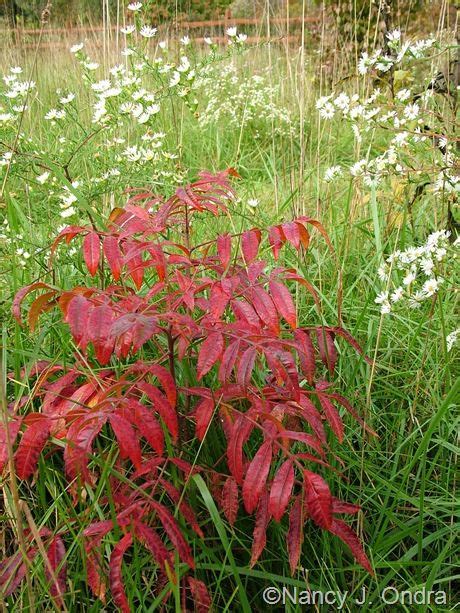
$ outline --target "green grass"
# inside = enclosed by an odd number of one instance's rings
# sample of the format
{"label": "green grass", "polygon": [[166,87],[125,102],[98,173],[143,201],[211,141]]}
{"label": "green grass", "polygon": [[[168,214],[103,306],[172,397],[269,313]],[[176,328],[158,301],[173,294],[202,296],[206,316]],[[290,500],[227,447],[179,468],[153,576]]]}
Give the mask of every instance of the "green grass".
{"label": "green grass", "polygon": [[[388,182],[367,200],[355,185],[344,179],[326,189],[318,180],[318,170],[354,158],[352,135],[337,123],[319,133],[314,105],[317,89],[309,86],[303,93],[305,122],[303,138],[278,139],[275,126],[268,126],[260,141],[254,140],[250,125],[237,132],[222,124],[201,131],[191,113],[178,105],[174,119],[169,112],[159,117],[159,129],[165,129],[169,147],[181,146],[180,165],[193,177],[200,168],[219,169],[234,165],[242,176],[237,189],[242,198],[257,197],[261,205],[255,210],[236,204],[230,220],[209,220],[193,228],[199,243],[217,229],[267,226],[301,213],[317,217],[327,229],[337,256],[333,257],[317,234],[307,255],[285,252],[283,264],[297,266],[317,289],[322,301],[321,321],[334,326],[339,309],[344,325],[376,361],[375,370],[342,343],[338,368],[339,387],[378,434],[377,440],[363,435],[359,428],[348,420],[345,444],[331,448],[345,464],[343,479],[331,471],[326,475],[335,496],[363,505],[356,526],[363,539],[377,575],[372,578],[359,568],[339,541],[307,523],[300,570],[291,578],[284,540],[286,522],[269,526],[266,550],[253,570],[249,566],[253,520],[241,516],[233,529],[226,524],[201,476],[189,484],[206,534],[203,542],[191,541],[197,561],[197,576],[206,578],[216,611],[265,611],[262,593],[267,586],[350,592],[344,610],[353,612],[365,586],[369,603],[366,611],[450,611],[458,599],[458,544],[455,539],[458,504],[455,475],[457,417],[455,407],[460,392],[454,352],[446,353],[444,337],[455,328],[456,293],[448,291],[418,310],[407,309],[383,319],[373,301],[380,286],[376,274],[381,255],[424,239],[431,229],[445,224],[445,208],[433,213],[429,196],[417,206],[415,236],[406,219],[399,228],[387,225],[386,208],[393,195]],[[70,531],[66,538],[69,587],[65,600],[68,611],[99,611],[112,609],[93,599],[86,584],[81,535],[86,524],[103,518],[102,499],[110,493],[109,477],[115,469],[116,444],[104,441],[104,461],[94,458],[102,473],[96,486],[87,488],[85,525],[76,513],[59,463],[43,455],[34,483],[15,483],[6,471],[2,479],[4,507],[0,517],[5,530],[2,553],[12,554],[17,527],[15,487],[38,527],[47,526]],[[13,247],[5,247],[2,258],[6,273],[3,288],[4,330],[2,384],[6,386],[6,372],[16,372],[16,381],[8,384],[8,401],[18,401],[31,390],[28,378],[19,378],[20,368],[42,358],[65,363],[73,355],[68,333],[54,314],[42,317],[39,329],[33,336],[13,323],[9,313],[13,292],[37,277],[51,279],[41,252],[24,271],[17,264]],[[28,248],[46,248],[59,222],[56,207],[29,189],[26,169],[12,176],[3,195],[2,209],[14,232],[24,235],[21,243]],[[154,596],[156,573],[150,557],[139,545],[125,561],[126,590],[135,610],[158,610],[164,591]],[[81,84],[66,56],[53,59],[43,54],[32,72],[40,90],[37,108],[49,109],[58,86],[77,91]],[[41,557],[30,568],[29,581],[6,602],[14,611],[53,610]],[[398,590],[445,590],[448,605],[385,604],[380,595],[387,585]],[[48,125],[37,115],[28,118],[24,127],[47,154],[59,157],[59,147]],[[277,60],[273,80],[287,77],[286,91],[294,112],[299,100],[298,58],[293,51],[289,66]],[[57,286],[70,287],[83,280],[80,254],[61,260],[51,277]],[[78,152],[71,169],[74,175],[93,177],[97,138]],[[320,322],[310,296],[297,291],[301,324],[310,325]],[[249,50],[244,57],[251,71],[267,64],[267,48]],[[101,213],[124,201],[118,193],[115,203],[105,194],[91,204]],[[181,610],[177,589],[169,601],[168,610]],[[67,138],[82,138],[83,131],[69,125]],[[285,611],[307,610],[287,602]],[[27,529],[27,517],[22,511],[20,522]],[[22,63],[30,67],[33,61],[27,56]],[[147,168],[141,180],[150,183]],[[211,442],[223,451],[222,440]],[[307,76],[313,82],[314,66]],[[268,246],[262,247],[269,260]],[[325,605],[316,610],[332,610]]]}

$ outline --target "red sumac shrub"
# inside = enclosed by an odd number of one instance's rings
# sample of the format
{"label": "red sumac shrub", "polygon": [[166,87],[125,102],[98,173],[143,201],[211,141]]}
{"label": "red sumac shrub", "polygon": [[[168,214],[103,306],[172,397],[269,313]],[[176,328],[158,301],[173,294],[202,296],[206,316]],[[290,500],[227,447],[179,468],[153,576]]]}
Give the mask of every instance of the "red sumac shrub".
{"label": "red sumac shrub", "polygon": [[[286,540],[292,573],[298,568],[305,525],[308,520],[344,540],[359,564],[373,572],[355,532],[338,516],[356,513],[360,507],[335,499],[323,477],[315,471],[328,467],[328,436],[345,437],[340,406],[365,427],[350,403],[331,387],[337,356],[335,337],[341,337],[362,354],[359,344],[341,327],[302,326],[288,285],[298,283],[319,302],[312,285],[294,270],[271,266],[258,255],[264,235],[276,260],[286,242],[296,249],[308,249],[311,227],[329,239],[319,222],[303,217],[262,231],[254,228],[234,237],[227,233],[199,246],[191,243],[191,222],[197,215],[225,213],[234,196],[230,181],[231,169],[217,174],[201,173],[198,181],[178,190],[165,201],[145,191],[133,194],[125,208],[112,211],[105,229],[70,225],[59,234],[51,248],[52,256],[60,243],[82,239],[83,262],[97,284],[62,290],[43,282],[35,283],[19,291],[13,305],[14,316],[21,323],[21,304],[28,294],[39,292],[29,310],[29,325],[33,330],[41,313],[57,307],[69,328],[75,349],[72,367],[39,361],[31,372],[37,378],[29,401],[37,410],[22,417],[11,409],[9,432],[18,477],[25,480],[34,474],[40,454],[52,447],[63,450],[64,470],[77,503],[83,484],[94,484],[106,457],[94,451],[96,439],[117,442],[118,456],[110,481],[112,501],[99,500],[100,509],[107,503],[107,518],[87,526],[83,533],[88,585],[104,601],[108,581],[115,604],[123,611],[129,610],[121,572],[124,554],[136,540],[152,554],[164,583],[175,582],[174,551],[187,571],[195,566],[185,526],[203,538],[198,509],[192,508],[188,494],[195,471],[206,480],[227,521],[233,526],[239,512],[255,515],[251,567],[263,552],[268,524],[288,516]],[[51,578],[51,592],[59,597],[65,589],[63,530],[54,535],[46,533],[49,561],[57,576]],[[0,579],[7,595],[20,583],[27,569],[17,553],[1,565]],[[221,428],[227,449],[209,465],[203,465],[196,450]],[[205,611],[211,602],[205,586],[198,578],[182,573],[181,588]],[[102,539],[114,530],[122,535],[112,550],[110,563],[103,557]],[[6,462],[5,431],[1,433],[0,458]],[[37,548],[31,539],[30,557],[37,555]]]}

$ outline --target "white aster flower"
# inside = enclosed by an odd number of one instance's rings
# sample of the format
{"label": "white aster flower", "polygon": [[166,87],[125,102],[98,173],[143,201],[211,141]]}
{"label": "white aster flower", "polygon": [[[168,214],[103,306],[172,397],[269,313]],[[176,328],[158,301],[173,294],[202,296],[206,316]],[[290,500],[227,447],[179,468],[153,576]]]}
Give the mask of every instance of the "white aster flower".
{"label": "white aster flower", "polygon": [[174,71],[174,72],[171,78],[170,79],[169,86],[171,87],[175,87],[180,81],[180,74],[178,71]]}
{"label": "white aster flower", "polygon": [[100,65],[96,62],[85,62],[83,65],[87,70],[92,71],[96,70],[99,66]]}
{"label": "white aster flower", "polygon": [[391,296],[391,300],[392,302],[396,302],[400,300],[403,296],[404,291],[401,285],[392,292]]}
{"label": "white aster flower", "polygon": [[409,105],[405,108],[404,113],[405,117],[409,120],[413,120],[417,118],[419,114],[420,108],[418,104],[414,103]]}
{"label": "white aster flower", "polygon": [[458,338],[460,334],[460,327],[449,334],[446,338],[447,351],[450,352],[457,341]]}
{"label": "white aster flower", "polygon": [[330,100],[331,96],[321,96],[316,102],[316,109],[320,110],[321,109],[325,106],[326,103]]}
{"label": "white aster flower", "polygon": [[255,198],[252,198],[247,200],[247,204],[252,208],[256,208],[259,204],[259,200]]}
{"label": "white aster flower", "polygon": [[61,210],[60,215],[63,218],[67,218],[75,214],[76,212],[75,208],[73,207],[68,207],[68,208]]}
{"label": "white aster flower", "polygon": [[135,2],[128,4],[127,9],[134,12],[139,11],[142,7],[142,3],[140,2]]}
{"label": "white aster flower", "polygon": [[23,71],[23,69],[19,66],[15,66],[10,68],[10,73],[14,74],[15,75],[21,74]]}
{"label": "white aster flower", "polygon": [[102,80],[100,81],[92,84],[91,87],[92,90],[98,92],[103,92],[107,90],[111,87],[111,83],[110,80]]}
{"label": "white aster flower", "polygon": [[75,44],[72,47],[71,45],[70,52],[73,54],[75,54],[79,52],[84,47],[84,43],[82,41],[81,43]]}
{"label": "white aster flower", "polygon": [[398,42],[401,38],[401,32],[399,29],[395,29],[395,30],[388,32],[386,36],[389,42]]}
{"label": "white aster flower", "polygon": [[133,102],[125,102],[121,104],[119,108],[119,112],[122,114],[128,114],[132,112],[135,107],[135,106]]}
{"label": "white aster flower", "polygon": [[377,274],[380,280],[382,281],[386,281],[388,278],[388,271],[385,263],[378,268]]}
{"label": "white aster flower", "polygon": [[209,37],[204,37],[204,39],[203,39],[205,43],[205,44],[210,45],[214,44],[213,43],[212,39]]}
{"label": "white aster flower", "polygon": [[396,97],[399,101],[404,101],[410,98],[411,94],[411,90],[409,89],[402,89],[397,92]]}
{"label": "white aster flower", "polygon": [[335,109],[333,105],[329,102],[328,102],[321,108],[319,113],[322,118],[326,119],[330,119],[334,116],[335,112]]}
{"label": "white aster flower", "polygon": [[416,275],[414,270],[410,270],[406,275],[403,280],[403,284],[407,286],[408,286],[416,279]]}
{"label": "white aster flower", "polygon": [[237,27],[230,27],[228,28],[227,28],[226,32],[229,37],[232,38],[237,36]]}
{"label": "white aster flower", "polygon": [[129,35],[135,32],[136,28],[135,25],[127,25],[129,26],[122,27],[120,30],[120,32],[126,35]]}
{"label": "white aster flower", "polygon": [[369,56],[366,52],[364,52],[358,62],[358,70],[359,74],[364,75],[366,74],[368,70],[368,66],[369,66],[371,62]]}
{"label": "white aster flower", "polygon": [[342,175],[342,170],[340,166],[336,165],[326,169],[324,176],[324,180],[327,182],[330,182],[336,178]]}
{"label": "white aster flower", "polygon": [[185,35],[187,36],[184,36],[180,39],[180,43],[184,46],[185,46],[189,45],[191,41],[190,40],[189,36]]}
{"label": "white aster flower", "polygon": [[41,184],[45,184],[48,179],[50,175],[50,173],[46,171],[44,173],[36,177],[36,180]]}
{"label": "white aster flower", "polygon": [[239,43],[244,43],[247,39],[247,35],[243,33],[239,33],[236,37],[236,41]]}
{"label": "white aster flower", "polygon": [[155,36],[157,32],[157,28],[151,27],[144,25],[140,30],[140,35],[146,38],[151,38]]}
{"label": "white aster flower", "polygon": [[437,291],[439,287],[439,283],[437,279],[433,278],[429,278],[423,285],[422,291],[428,296],[430,296],[434,295]]}
{"label": "white aster flower", "polygon": [[150,115],[157,114],[160,110],[160,105],[158,104],[151,104],[153,105],[149,105],[146,109],[146,112]]}
{"label": "white aster flower", "polygon": [[70,93],[65,96],[61,98],[60,98],[59,102],[64,105],[69,103],[73,101],[75,98],[75,94],[71,93]]}
{"label": "white aster flower", "polygon": [[377,295],[374,301],[377,304],[382,304],[388,301],[388,293],[387,291],[383,291]]}

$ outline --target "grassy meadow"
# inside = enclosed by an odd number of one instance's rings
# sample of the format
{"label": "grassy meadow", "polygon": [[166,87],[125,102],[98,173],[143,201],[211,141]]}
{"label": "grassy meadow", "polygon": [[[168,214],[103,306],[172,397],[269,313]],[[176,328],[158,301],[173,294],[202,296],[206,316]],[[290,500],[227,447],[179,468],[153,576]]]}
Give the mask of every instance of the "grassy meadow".
{"label": "grassy meadow", "polygon": [[[304,215],[322,222],[334,249],[313,228],[308,250],[283,249],[277,265],[265,237],[259,251],[269,268],[279,265],[297,269],[314,287],[322,304],[319,310],[302,284],[293,288],[300,326],[344,326],[372,360],[370,364],[339,338],[334,389],[347,397],[377,436],[371,436],[346,415],[344,443],[329,440],[332,470],[318,468],[336,497],[362,506],[350,525],[361,538],[376,575],[362,570],[339,539],[307,521],[299,565],[292,575],[285,543],[287,519],[268,525],[266,549],[252,569],[250,563],[254,518],[242,513],[231,527],[202,479],[193,484],[191,499],[205,538],[186,532],[196,563],[195,576],[207,584],[214,611],[307,610],[338,610],[338,604],[264,603],[263,592],[269,586],[348,593],[342,610],[356,612],[365,587],[367,611],[451,611],[458,605],[458,570],[456,457],[458,452],[458,349],[452,335],[458,327],[458,178],[457,85],[446,93],[438,93],[428,84],[458,53],[451,30],[442,24],[432,35],[407,36],[407,41],[435,38],[436,42],[397,61],[402,41],[381,53],[395,60],[389,71],[376,68],[377,59],[361,72],[356,66],[361,52],[342,54],[330,31],[308,45],[236,41],[232,33],[233,44],[206,45],[169,38],[167,50],[158,46],[162,33],[130,41],[128,33],[97,39],[87,32],[84,48],[68,50],[81,41],[65,36],[59,49],[27,49],[4,43],[0,70],[8,78],[0,89],[0,180],[2,357],[1,386],[3,425],[15,414],[40,411],[40,402],[28,398],[35,388],[32,365],[40,359],[67,366],[74,362],[75,344],[57,309],[41,314],[33,331],[19,326],[10,313],[15,292],[38,280],[63,289],[99,282],[88,277],[78,238],[58,248],[51,267],[49,259],[51,241],[67,225],[103,224],[112,209],[126,205],[126,189],[143,187],[168,198],[179,185],[195,180],[200,170],[219,171],[233,166],[241,177],[232,181],[237,194],[226,215],[195,217],[191,226],[193,244],[202,244],[227,231],[236,235],[253,227],[266,228]],[[0,559],[14,555],[28,534],[41,553],[26,565],[26,579],[10,594],[4,583],[0,596],[3,608],[16,611],[117,611],[109,589],[103,603],[93,595],[85,579],[86,559],[81,537],[88,524],[111,516],[112,477],[119,471],[116,440],[107,430],[97,443],[90,464],[98,471],[98,482],[86,486],[84,497],[76,504],[63,471],[59,437],[40,456],[33,477],[22,481],[13,474],[13,442],[6,449],[7,462],[0,479],[2,494]],[[177,585],[157,582],[156,564],[147,550],[136,543],[124,559],[122,577],[132,611],[185,610]],[[40,529],[65,533],[67,580],[62,602],[53,599]],[[192,446],[199,462],[212,463],[226,452],[222,435],[205,446]],[[446,229],[450,235],[439,239],[431,264],[416,262],[431,255],[424,246],[434,232]],[[414,602],[413,594],[420,590],[445,593],[445,602]],[[35,86],[8,98],[18,80],[35,82]],[[369,58],[382,44],[380,32],[369,37]],[[109,560],[112,537],[103,540],[102,556]],[[399,260],[390,255],[419,247],[420,251]],[[141,121],[136,106],[140,101],[147,118]],[[442,172],[449,186],[439,187]],[[130,84],[129,70],[140,80]],[[149,357],[148,343],[142,350],[145,360]],[[404,131],[407,139],[392,143]],[[122,55],[126,46],[137,51]]]}

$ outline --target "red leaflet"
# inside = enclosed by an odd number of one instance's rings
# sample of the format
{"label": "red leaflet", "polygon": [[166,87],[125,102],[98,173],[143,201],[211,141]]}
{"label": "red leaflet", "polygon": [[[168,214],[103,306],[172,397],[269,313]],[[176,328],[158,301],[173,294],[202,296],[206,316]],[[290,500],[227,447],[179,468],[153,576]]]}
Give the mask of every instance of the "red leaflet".
{"label": "red leaflet", "polygon": [[222,491],[221,503],[224,514],[232,527],[236,519],[239,505],[238,496],[238,485],[233,477],[228,477],[225,482]]}
{"label": "red leaflet", "polygon": [[332,512],[335,514],[354,514],[358,513],[361,509],[361,506],[345,502],[333,497],[332,502]]}
{"label": "red leaflet", "polygon": [[113,277],[116,282],[120,277],[122,266],[122,255],[119,246],[119,237],[111,235],[104,237],[103,246],[103,251],[108,263]]}
{"label": "red leaflet", "polygon": [[273,451],[271,441],[267,441],[262,444],[249,465],[244,482],[242,492],[243,500],[245,508],[248,513],[252,513],[255,509],[266,483],[270,469]]}
{"label": "red leaflet", "polygon": [[277,260],[279,256],[279,253],[285,239],[285,238],[280,226],[274,226],[269,228],[269,242],[272,248],[275,260]]}
{"label": "red leaflet", "polygon": [[244,472],[243,455],[243,446],[254,427],[252,423],[242,415],[234,422],[233,430],[227,447],[227,455],[228,465],[232,474],[239,485],[242,485]]}
{"label": "red leaflet", "polygon": [[272,299],[267,292],[261,288],[258,288],[251,293],[252,303],[260,318],[267,326],[271,332],[277,335],[279,334],[279,323],[276,309]]}
{"label": "red leaflet", "polygon": [[300,233],[299,226],[301,225],[294,222],[288,222],[283,224],[282,225],[282,230],[287,241],[297,250],[299,249],[300,245]]}
{"label": "red leaflet", "polygon": [[166,425],[168,429],[174,438],[177,438],[179,429],[177,414],[171,405],[159,389],[148,383],[142,381],[137,384],[137,387],[147,395],[156,410]]}
{"label": "red leaflet", "polygon": [[296,329],[294,332],[294,337],[297,343],[297,350],[302,371],[306,378],[309,385],[313,385],[315,374],[315,350],[309,334],[307,331]]}
{"label": "red leaflet", "polygon": [[0,470],[1,472],[8,459],[7,432],[8,431],[11,446],[13,447],[18,433],[21,426],[21,418],[17,418],[8,422],[8,430],[6,431],[4,425],[0,422]]}
{"label": "red leaflet", "polygon": [[205,435],[210,423],[213,416],[215,405],[214,400],[206,398],[203,398],[198,404],[195,410],[196,430],[196,435],[199,440],[202,441]]}
{"label": "red leaflet", "polygon": [[24,299],[29,293],[38,289],[43,288],[52,289],[48,284],[40,282],[36,282],[24,287],[17,292],[13,301],[12,307],[12,311],[13,315],[19,324],[22,325],[21,312],[21,305]]}
{"label": "red leaflet", "polygon": [[218,377],[219,381],[223,383],[228,380],[230,376],[234,366],[239,354],[240,344],[238,339],[228,345],[224,352],[219,370]]}
{"label": "red leaflet", "polygon": [[151,528],[143,523],[137,522],[135,525],[135,531],[138,538],[146,548],[150,550],[155,560],[164,572],[167,564],[172,568],[172,561],[170,552],[166,548],[157,533]]}
{"label": "red leaflet", "polygon": [[276,521],[280,521],[288,505],[291,495],[295,477],[292,460],[286,460],[279,469],[273,480],[270,492],[269,507],[270,512]]}
{"label": "red leaflet", "polygon": [[120,456],[122,458],[130,458],[136,468],[139,468],[141,464],[141,452],[137,437],[136,436],[134,430],[129,422],[119,415],[112,413],[109,418],[110,424],[115,434],[119,444]]}
{"label": "red leaflet", "polygon": [[333,334],[324,328],[317,328],[316,331],[320,356],[323,363],[328,369],[331,375],[334,373],[335,366],[338,357],[336,348],[335,346]]}
{"label": "red leaflet", "polygon": [[137,427],[141,436],[143,436],[154,450],[161,456],[163,454],[164,446],[164,436],[163,431],[159,423],[147,408],[139,402],[131,401],[129,405],[131,412],[130,419]]}
{"label": "red leaflet", "polygon": [[151,505],[155,509],[162,524],[168,536],[175,547],[181,559],[192,568],[194,568],[194,560],[189,547],[182,534],[178,526],[177,522],[169,511],[161,504],[152,502]]}
{"label": "red leaflet", "polygon": [[332,512],[332,497],[327,483],[318,475],[309,471],[304,471],[305,491],[308,514],[318,526],[330,530],[333,521]]}
{"label": "red leaflet", "polygon": [[83,241],[83,254],[86,266],[91,276],[95,276],[99,265],[100,257],[100,239],[98,234],[94,231],[90,231],[85,237]]}
{"label": "red leaflet", "polygon": [[344,427],[343,422],[338,412],[329,398],[326,394],[317,393],[318,398],[325,415],[333,431],[337,437],[340,443],[342,442],[344,437]]}
{"label": "red leaflet", "polygon": [[295,499],[294,503],[291,508],[289,516],[289,527],[287,535],[287,545],[291,574],[294,574],[299,562],[302,544],[303,542],[303,522],[304,520],[302,512],[302,498],[299,494]]}
{"label": "red leaflet", "polygon": [[92,307],[91,302],[81,295],[77,295],[69,301],[67,308],[66,320],[69,325],[71,333],[78,347],[85,351],[88,340],[88,324],[89,314]]}
{"label": "red leaflet", "polygon": [[122,571],[122,565],[123,557],[128,548],[132,545],[132,536],[128,533],[122,537],[120,541],[114,546],[110,559],[110,586],[115,605],[124,613],[131,613],[131,609],[125,592]]}
{"label": "red leaflet", "polygon": [[254,366],[257,353],[256,347],[250,346],[241,356],[238,366],[237,376],[237,380],[241,385],[246,386],[248,385],[251,378]]}
{"label": "red leaflet", "polygon": [[275,305],[278,312],[294,330],[297,326],[297,322],[296,309],[291,295],[286,286],[282,283],[271,279],[269,284],[272,297]]}
{"label": "red leaflet", "polygon": [[333,519],[332,523],[330,527],[330,531],[337,536],[344,542],[347,544],[356,560],[361,566],[371,574],[374,575],[374,572],[370,563],[355,532],[347,524],[341,520]]}
{"label": "red leaflet", "polygon": [[49,437],[51,424],[50,420],[46,417],[40,414],[34,414],[35,419],[28,426],[22,437],[15,455],[16,475],[21,479],[25,479],[32,475],[36,468],[39,456]]}
{"label": "red leaflet", "polygon": [[253,537],[253,542],[251,554],[250,567],[252,568],[256,563],[264,549],[266,544],[266,532],[270,519],[270,515],[268,501],[268,493],[264,492],[260,499],[257,507]]}
{"label": "red leaflet", "polygon": [[71,443],[65,447],[64,454],[65,467],[67,475],[71,479],[80,477],[85,481],[90,481],[90,477],[87,466],[91,453],[93,441],[99,433],[106,420],[106,416],[95,416],[97,417],[87,419],[81,418],[72,423],[67,432],[67,437]]}
{"label": "red leaflet", "polygon": [[211,599],[205,584],[203,582],[196,579],[188,575],[187,579],[192,595],[196,612],[199,613],[208,613],[211,609]]}
{"label": "red leaflet", "polygon": [[50,593],[55,598],[58,605],[62,606],[62,597],[66,590],[66,569],[65,558],[66,552],[64,544],[60,536],[55,536],[51,541],[47,549],[47,556],[51,567],[57,580],[57,582],[53,579],[47,565],[45,565],[45,574],[46,578],[50,583]]}
{"label": "red leaflet", "polygon": [[257,229],[253,229],[248,231],[243,232],[241,239],[242,250],[244,259],[246,264],[250,264],[257,256],[261,239],[261,231]]}
{"label": "red leaflet", "polygon": [[204,538],[204,534],[199,525],[194,511],[184,500],[182,494],[175,486],[165,479],[161,478],[159,482],[162,484],[171,500],[172,500],[179,509],[184,519],[188,524],[200,538]]}
{"label": "red leaflet", "polygon": [[224,345],[223,335],[219,332],[212,332],[203,342],[199,351],[197,367],[197,373],[198,379],[201,379],[204,375],[210,371],[213,366],[222,356]]}
{"label": "red leaflet", "polygon": [[217,246],[217,251],[221,262],[223,267],[227,268],[230,262],[231,258],[231,237],[228,233],[223,235],[219,235],[216,240]]}

